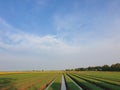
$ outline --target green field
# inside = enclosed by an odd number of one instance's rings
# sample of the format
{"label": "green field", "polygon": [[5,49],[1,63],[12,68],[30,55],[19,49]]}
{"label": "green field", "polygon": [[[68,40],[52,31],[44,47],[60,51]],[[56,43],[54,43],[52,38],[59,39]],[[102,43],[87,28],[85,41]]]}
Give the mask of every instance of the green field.
{"label": "green field", "polygon": [[47,72],[43,71],[45,72],[1,72],[0,75],[0,90],[45,90],[47,87],[47,90],[61,90],[61,85],[62,75],[64,75],[66,86],[67,90],[100,90],[120,90],[120,72],[104,72],[90,71],[72,72],[51,72]]}

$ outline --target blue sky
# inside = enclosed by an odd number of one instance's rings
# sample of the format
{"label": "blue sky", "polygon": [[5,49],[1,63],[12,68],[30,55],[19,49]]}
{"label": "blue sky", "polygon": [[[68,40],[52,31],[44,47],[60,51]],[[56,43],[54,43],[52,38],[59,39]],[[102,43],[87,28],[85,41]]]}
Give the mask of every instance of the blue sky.
{"label": "blue sky", "polygon": [[81,67],[86,67],[92,65],[98,65],[111,64],[115,63],[120,62],[120,4],[120,0],[0,0],[0,70],[24,70],[43,69],[47,70],[56,69],[61,69]]}

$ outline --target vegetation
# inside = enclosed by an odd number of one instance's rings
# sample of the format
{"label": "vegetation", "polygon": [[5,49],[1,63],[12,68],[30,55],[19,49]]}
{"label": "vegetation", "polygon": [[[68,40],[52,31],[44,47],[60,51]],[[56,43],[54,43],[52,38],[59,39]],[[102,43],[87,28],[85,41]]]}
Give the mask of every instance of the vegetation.
{"label": "vegetation", "polygon": [[61,79],[62,75],[60,74],[59,74],[53,83],[48,89],[49,90],[60,90],[61,86]]}
{"label": "vegetation", "polygon": [[82,90],[105,90],[91,83],[86,81],[86,80],[81,79],[73,75],[69,74],[70,79],[71,78],[79,85],[84,89]]}
{"label": "vegetation", "polygon": [[0,75],[0,90],[46,90],[61,90],[62,72],[65,78],[65,82],[67,90],[120,90],[120,72],[102,71],[68,71],[62,71],[56,72],[58,71],[52,72],[54,71],[46,72],[47,71],[41,72],[36,71],[32,72],[1,72]]}
{"label": "vegetation", "polygon": [[[101,89],[102,90],[120,90],[120,72],[100,72],[96,71],[98,72],[94,71],[82,71],[80,72],[67,72],[67,75],[73,80],[81,87],[84,89],[82,90],[96,90],[94,89],[99,90]],[[97,87],[98,89],[96,89]]]}
{"label": "vegetation", "polygon": [[52,80],[55,79],[56,75],[58,75],[58,73],[45,73],[37,72],[39,73],[28,72],[30,73],[25,73],[21,74],[23,73],[18,74],[14,73],[16,74],[10,73],[12,74],[1,74],[0,77],[0,90],[35,90],[39,89],[40,90],[45,89]]}
{"label": "vegetation", "polygon": [[94,84],[102,88],[104,88],[108,90],[114,90],[112,89],[116,90],[120,90],[120,87],[115,85],[104,82],[105,81],[98,80],[91,78],[78,75],[74,75],[86,81]]}
{"label": "vegetation", "polygon": [[67,90],[80,90],[80,89],[72,80],[69,76],[65,75],[65,78]]}
{"label": "vegetation", "polygon": [[90,66],[86,68],[82,68],[84,67],[80,68],[70,69],[66,69],[66,71],[120,71],[120,63],[115,63],[117,64],[112,64],[111,66],[107,65],[99,66]]}

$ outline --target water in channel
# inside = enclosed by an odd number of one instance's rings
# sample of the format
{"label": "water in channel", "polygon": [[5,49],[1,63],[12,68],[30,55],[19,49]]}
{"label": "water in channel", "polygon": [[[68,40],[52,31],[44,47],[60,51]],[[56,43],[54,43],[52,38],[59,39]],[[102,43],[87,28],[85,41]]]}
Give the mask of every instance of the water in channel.
{"label": "water in channel", "polygon": [[64,81],[64,76],[62,74],[62,81],[61,86],[61,90],[66,90],[65,79]]}

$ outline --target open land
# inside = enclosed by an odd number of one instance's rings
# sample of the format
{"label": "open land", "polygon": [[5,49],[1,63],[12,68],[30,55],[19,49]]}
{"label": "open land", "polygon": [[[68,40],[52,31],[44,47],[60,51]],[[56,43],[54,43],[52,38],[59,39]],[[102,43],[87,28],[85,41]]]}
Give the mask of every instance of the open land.
{"label": "open land", "polygon": [[37,72],[0,72],[0,90],[63,90],[62,83],[63,83],[62,79],[63,81],[64,79],[65,85],[66,90],[120,90],[120,72],[115,72],[91,71],[78,71],[80,72],[72,71],[45,71],[41,72],[35,71]]}

